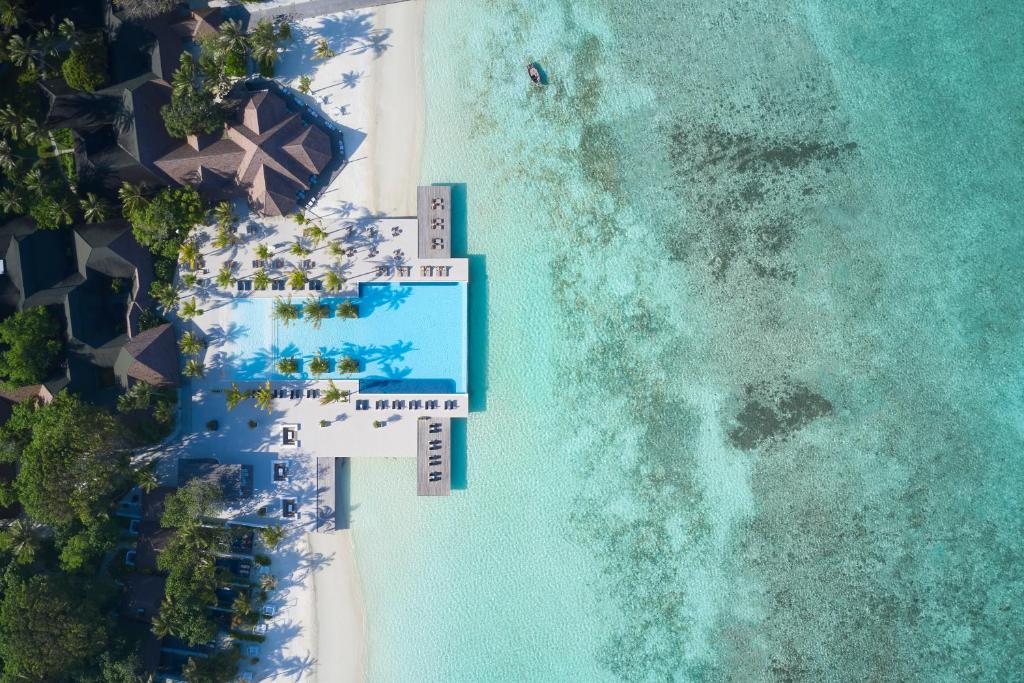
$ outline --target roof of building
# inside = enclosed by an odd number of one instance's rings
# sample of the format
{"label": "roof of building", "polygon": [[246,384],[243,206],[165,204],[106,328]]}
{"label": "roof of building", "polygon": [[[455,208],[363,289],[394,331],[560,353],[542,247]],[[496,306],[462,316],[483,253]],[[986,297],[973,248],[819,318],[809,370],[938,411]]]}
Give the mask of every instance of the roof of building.
{"label": "roof of building", "polygon": [[114,367],[117,374],[154,385],[177,384],[180,378],[176,343],[174,330],[169,322],[136,334],[122,347]]}
{"label": "roof of building", "polygon": [[123,616],[138,621],[149,622],[159,611],[160,605],[164,595],[166,579],[158,575],[130,574],[123,579],[124,587],[121,604]]}
{"label": "roof of building", "polygon": [[312,177],[322,172],[332,160],[333,149],[330,137],[318,125],[305,123],[300,114],[290,112],[280,95],[270,90],[260,90],[243,95],[239,119],[227,125],[224,138],[212,142],[192,138],[171,148],[152,163],[176,182],[193,184],[211,190],[226,190],[233,183],[246,192],[254,209],[268,215],[281,215],[294,209],[300,191],[309,191]]}
{"label": "roof of building", "polygon": [[253,469],[251,465],[241,464],[222,464],[212,458],[183,458],[178,461],[178,480],[179,486],[184,486],[187,482],[197,478],[212,482],[220,488],[225,501],[237,501],[251,496],[253,489]]}

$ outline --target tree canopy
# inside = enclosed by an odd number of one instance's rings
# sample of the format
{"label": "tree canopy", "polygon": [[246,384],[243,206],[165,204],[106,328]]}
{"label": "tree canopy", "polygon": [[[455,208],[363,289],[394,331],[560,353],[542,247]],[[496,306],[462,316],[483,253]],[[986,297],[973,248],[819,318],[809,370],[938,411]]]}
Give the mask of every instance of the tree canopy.
{"label": "tree canopy", "polygon": [[170,11],[177,4],[176,0],[115,0],[115,4],[118,10],[124,13],[125,17],[131,19],[147,19],[155,17]]}
{"label": "tree canopy", "polygon": [[186,528],[193,527],[199,524],[203,518],[215,514],[219,508],[222,498],[220,489],[212,482],[200,479],[193,479],[165,499],[163,515],[161,519],[161,526],[172,528]]}
{"label": "tree canopy", "polygon": [[66,83],[74,89],[91,92],[102,86],[107,79],[107,53],[105,44],[101,36],[83,41],[71,50],[62,65],[61,70]]}
{"label": "tree canopy", "polygon": [[0,356],[0,379],[11,385],[19,386],[38,383],[45,380],[63,346],[59,338],[60,326],[57,320],[45,307],[38,306],[15,313],[0,323],[0,342],[3,346]]}
{"label": "tree canopy", "polygon": [[191,134],[212,133],[222,126],[224,121],[224,112],[214,101],[211,93],[197,88],[193,88],[172,94],[171,102],[160,109],[167,131],[172,137],[183,138]]}
{"label": "tree canopy", "polygon": [[205,219],[206,209],[196,189],[190,186],[176,188],[164,188],[150,200],[133,207],[134,210],[126,210],[126,216],[132,224],[133,233],[138,241],[155,253],[176,258],[179,246],[192,228]]}
{"label": "tree canopy", "polygon": [[20,468],[15,481],[15,490],[27,513],[41,523],[66,529],[80,523],[87,527],[94,527],[106,518],[115,490],[128,474],[127,457],[115,450],[119,444],[117,421],[108,413],[81,401],[73,394],[62,391],[49,403],[37,406],[31,401],[16,405],[9,420],[0,430],[0,439],[14,447],[3,455],[19,457]]}
{"label": "tree canopy", "polygon": [[106,622],[94,587],[64,576],[43,574],[23,579],[9,573],[0,605],[0,657],[3,661],[3,681],[53,681],[82,680],[80,673],[89,669],[107,646]]}

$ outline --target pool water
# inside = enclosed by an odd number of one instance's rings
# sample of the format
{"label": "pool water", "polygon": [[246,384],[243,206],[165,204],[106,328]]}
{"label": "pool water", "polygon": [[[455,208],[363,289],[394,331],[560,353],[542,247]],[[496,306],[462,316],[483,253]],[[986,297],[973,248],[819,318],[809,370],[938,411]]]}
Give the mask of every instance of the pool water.
{"label": "pool water", "polygon": [[[331,314],[316,327],[302,317],[287,324],[273,319],[274,298],[237,298],[230,305],[227,324],[233,331],[232,349],[224,365],[224,375],[231,379],[247,380],[299,378],[310,379],[309,364],[318,352],[330,361],[330,369],[322,378],[359,379],[379,391],[438,392],[464,393],[466,388],[466,283],[423,284],[362,284],[355,302],[359,307],[359,319],[336,318],[334,311],[342,297],[322,297],[320,301],[329,307]],[[299,372],[289,375],[277,372],[277,360],[294,356],[299,362]],[[346,355],[359,361],[360,371],[355,374],[338,372],[338,362]],[[306,299],[293,295],[291,302],[301,307]]]}

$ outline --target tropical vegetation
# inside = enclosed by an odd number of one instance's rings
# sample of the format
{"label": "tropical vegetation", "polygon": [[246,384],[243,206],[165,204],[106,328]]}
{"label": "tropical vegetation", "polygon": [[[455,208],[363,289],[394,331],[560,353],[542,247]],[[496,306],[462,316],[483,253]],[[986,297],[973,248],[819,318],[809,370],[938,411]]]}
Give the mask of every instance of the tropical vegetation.
{"label": "tropical vegetation", "polygon": [[320,401],[321,405],[326,405],[338,402],[347,402],[349,398],[350,392],[337,387],[333,380],[329,380],[326,388],[321,390]]}
{"label": "tropical vegetation", "polygon": [[40,383],[47,378],[63,348],[63,344],[58,338],[60,327],[58,320],[44,306],[36,306],[12,314],[0,323],[0,343],[3,349],[0,353],[0,382],[9,386],[18,386]]}
{"label": "tropical vegetation", "polygon": [[355,319],[359,317],[359,307],[350,299],[345,299],[336,306],[335,314],[340,318]]}
{"label": "tropical vegetation", "polygon": [[330,308],[318,298],[314,297],[310,297],[303,304],[302,314],[304,319],[318,329],[321,325],[323,320],[328,318],[330,314]]}
{"label": "tropical vegetation", "polygon": [[276,298],[272,310],[272,317],[286,326],[291,322],[298,319],[299,313],[297,306],[293,304],[290,297],[287,299]]}

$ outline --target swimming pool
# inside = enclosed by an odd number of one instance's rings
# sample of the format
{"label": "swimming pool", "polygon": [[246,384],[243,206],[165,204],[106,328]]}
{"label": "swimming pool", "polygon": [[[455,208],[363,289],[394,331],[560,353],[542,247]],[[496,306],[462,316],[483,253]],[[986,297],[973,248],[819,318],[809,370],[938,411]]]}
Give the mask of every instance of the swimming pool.
{"label": "swimming pool", "polygon": [[[335,305],[345,299],[338,297],[322,297],[320,301],[329,307],[331,315],[317,328],[301,317],[287,325],[272,318],[274,298],[236,298],[226,310],[225,328],[233,330],[230,349],[223,367],[225,378],[242,380],[313,378],[308,365],[318,351],[331,362],[330,371],[319,376],[323,378],[359,379],[369,391],[415,393],[462,393],[466,391],[466,313],[467,291],[465,283],[421,284],[361,284],[358,297],[352,300],[359,305],[359,319],[338,318],[334,314]],[[299,372],[284,376],[276,370],[277,360],[292,356],[299,360]],[[348,374],[338,372],[337,362],[346,355],[359,360],[360,372]],[[293,304],[301,305],[306,299],[300,294],[291,298]]]}

